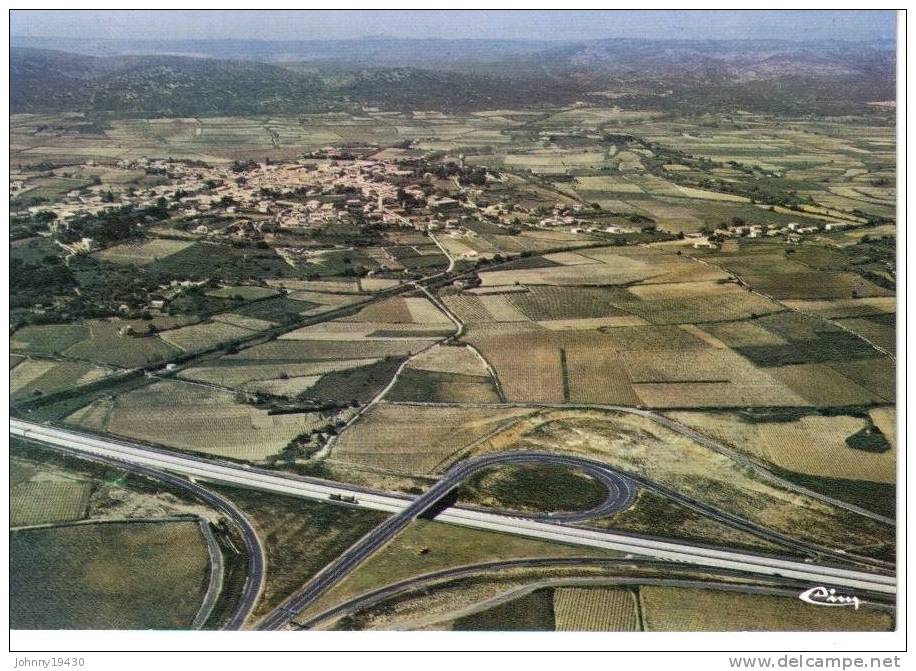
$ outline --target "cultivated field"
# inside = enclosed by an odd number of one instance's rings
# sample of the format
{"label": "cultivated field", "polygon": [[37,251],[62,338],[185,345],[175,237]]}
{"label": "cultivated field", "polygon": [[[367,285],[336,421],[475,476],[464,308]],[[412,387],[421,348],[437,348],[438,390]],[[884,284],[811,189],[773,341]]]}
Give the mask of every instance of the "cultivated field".
{"label": "cultivated field", "polygon": [[260,299],[278,294],[276,290],[269,287],[265,287],[248,285],[224,286],[208,291],[206,295],[218,298],[232,298],[239,297],[244,300]]}
{"label": "cultivated field", "polygon": [[552,590],[542,588],[509,601],[455,619],[452,623],[452,629],[458,631],[553,631],[555,626],[555,616]]}
{"label": "cultivated field", "polygon": [[51,524],[79,520],[85,517],[92,487],[90,482],[76,480],[33,480],[13,486],[10,493],[10,527],[22,527],[43,524]]}
{"label": "cultivated field", "polygon": [[856,611],[849,608],[823,608],[804,603],[797,598],[745,594],[723,591],[650,586],[640,586],[639,595],[646,631],[887,631],[893,628],[893,620],[889,614],[867,607]]}
{"label": "cultivated field", "polygon": [[117,245],[95,253],[97,258],[114,263],[140,265],[146,265],[158,260],[166,258],[191,246],[194,242],[168,239],[154,239]]}
{"label": "cultivated field", "polygon": [[619,588],[559,588],[554,590],[554,611],[556,631],[640,631],[635,595],[630,590]]}
{"label": "cultivated field", "polygon": [[10,395],[13,400],[32,398],[80,386],[103,378],[113,372],[109,369],[82,363],[27,358],[18,362],[10,371]]}
{"label": "cultivated field", "polygon": [[92,361],[128,368],[146,365],[169,358],[179,353],[179,349],[167,343],[155,335],[140,335],[134,336],[123,334],[123,328],[134,325],[130,322],[115,319],[113,320],[91,320],[87,322],[89,338],[69,347],[61,353],[69,357],[83,358]]}
{"label": "cultivated field", "polygon": [[164,332],[160,336],[162,340],[184,352],[192,352],[216,346],[251,335],[255,331],[228,323],[214,320],[213,321],[192,325]]}
{"label": "cultivated field", "polygon": [[268,415],[266,410],[238,402],[233,393],[185,382],[168,380],[155,383],[112,399],[99,400],[67,417],[68,422],[88,429],[106,431],[129,438],[212,455],[256,461],[278,453],[294,438],[326,423],[317,413],[304,413]]}
{"label": "cultivated field", "polygon": [[[670,413],[672,417],[700,431],[745,453],[786,470],[817,476],[893,484],[896,479],[896,452],[892,449],[882,452],[870,452],[850,447],[846,442],[847,438],[868,427],[870,423],[867,419],[844,416],[804,416],[792,421],[749,421],[733,414],[680,412]],[[893,429],[893,417],[889,428]]]}
{"label": "cultivated field", "polygon": [[209,555],[197,521],[170,522],[101,523],[12,532],[10,539],[10,559],[12,565],[28,568],[14,572],[11,582],[11,627],[18,629],[180,629],[189,627],[200,606],[208,584]]}

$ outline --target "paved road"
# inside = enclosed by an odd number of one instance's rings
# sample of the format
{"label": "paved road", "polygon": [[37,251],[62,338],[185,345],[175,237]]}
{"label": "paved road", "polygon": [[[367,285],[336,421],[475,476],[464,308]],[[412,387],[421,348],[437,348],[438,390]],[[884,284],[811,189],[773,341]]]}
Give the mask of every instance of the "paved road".
{"label": "paved road", "polygon": [[[261,594],[263,588],[265,571],[265,559],[263,547],[250,521],[231,501],[187,479],[125,459],[98,453],[88,453],[84,450],[46,442],[38,438],[37,441],[71,457],[106,464],[167,485],[185,492],[226,516],[241,531],[248,559],[247,576],[241,597],[222,628],[226,630],[236,630],[241,628],[251,613]],[[24,438],[32,439],[29,435]]]}
{"label": "paved road", "polygon": [[[307,604],[360,563],[369,553],[369,548],[378,548],[413,519],[427,510],[453,489],[458,481],[476,468],[472,461],[458,464],[426,493],[416,499],[372,492],[353,486],[286,475],[236,464],[183,454],[13,419],[10,423],[10,433],[47,443],[211,481],[326,501],[331,494],[354,496],[360,506],[398,513],[381,524],[320,573],[262,625],[280,627],[303,604]],[[777,556],[733,551],[614,532],[578,527],[484,511],[453,507],[438,514],[437,519],[461,525],[578,545],[604,548],[671,561],[740,571],[744,573],[805,580],[814,585],[822,584],[892,594],[896,591],[896,577],[880,572],[868,572],[821,564],[817,565]]]}
{"label": "paved road", "polygon": [[[633,567],[670,569],[670,562],[653,560],[618,559],[585,557],[546,557],[485,562],[445,569],[416,576],[360,594],[308,618],[294,623],[297,629],[309,629],[328,620],[355,613],[399,596],[459,579],[516,569],[535,568]],[[668,578],[653,578],[648,576],[596,577],[566,577],[558,580],[577,582],[593,578],[605,582],[619,584],[663,584],[686,587],[700,587],[757,594],[796,597],[811,584],[798,580],[792,588],[793,581],[780,580],[779,586],[773,586],[718,582],[706,579]],[[714,570],[704,568],[702,572],[713,574],[721,578],[741,578],[741,573],[724,569]],[[867,601],[883,608],[894,610],[893,604],[885,603],[886,598],[876,594],[877,601]]]}

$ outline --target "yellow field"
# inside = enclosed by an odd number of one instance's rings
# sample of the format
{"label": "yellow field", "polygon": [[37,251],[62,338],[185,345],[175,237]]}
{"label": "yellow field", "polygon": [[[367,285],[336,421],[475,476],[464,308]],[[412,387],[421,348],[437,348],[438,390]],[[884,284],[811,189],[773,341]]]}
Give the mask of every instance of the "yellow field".
{"label": "yellow field", "polygon": [[473,349],[468,346],[436,346],[417,356],[411,360],[409,366],[412,368],[436,372],[481,376],[489,374],[483,362]]}
{"label": "yellow field", "polygon": [[639,405],[640,399],[635,393],[629,376],[620,356],[609,352],[596,352],[588,347],[574,347],[566,350],[566,357],[568,373],[569,401],[576,403],[600,403],[633,406]]}
{"label": "yellow field", "polygon": [[446,315],[425,297],[408,297],[403,299],[410,315],[412,323],[423,324],[430,324],[449,325],[451,322]]}
{"label": "yellow field", "polygon": [[562,402],[564,395],[560,350],[566,350],[567,382],[571,401],[639,405],[659,408],[773,406],[810,405],[809,401],[768,369],[757,368],[749,360],[730,350],[712,346],[709,342],[675,326],[621,326],[603,331],[498,331],[476,328],[470,331],[468,341],[480,350],[496,371],[509,400],[541,402]]}
{"label": "yellow field", "polygon": [[484,286],[523,284],[571,285],[594,284],[624,284],[644,279],[658,272],[647,263],[637,258],[631,258],[621,253],[606,252],[597,257],[598,250],[588,250],[587,257],[600,261],[599,263],[571,266],[559,266],[543,268],[495,271],[479,273]]}
{"label": "yellow field", "polygon": [[[743,422],[736,416],[724,413],[673,412],[670,416],[714,438],[756,458],[767,461],[783,469],[817,476],[886,483],[894,483],[896,476],[896,454],[894,448],[880,454],[851,448],[844,443],[847,437],[868,426],[866,419],[844,416],[806,416],[791,422]],[[887,415],[879,410],[879,418],[887,429],[887,423],[881,415]]]}
{"label": "yellow field", "polygon": [[[400,340],[423,337],[428,338],[442,335],[451,331],[446,324],[436,323],[419,324],[396,322],[371,322],[365,321],[355,322],[339,321],[335,320],[301,328],[282,335],[278,340],[313,340],[336,341],[388,340],[393,338]],[[375,332],[388,334],[383,336],[374,336]]]}
{"label": "yellow field", "polygon": [[494,367],[508,399],[516,401],[559,402],[563,401],[563,381],[560,363],[560,352],[557,344],[535,333],[514,334],[474,337],[469,340]]}
{"label": "yellow field", "polygon": [[749,199],[741,196],[687,187],[676,185],[677,189],[683,197],[720,201],[743,202],[749,202]]}
{"label": "yellow field", "polygon": [[559,588],[554,591],[554,608],[556,631],[591,631],[595,632],[636,631],[640,630],[634,594],[630,590],[617,588]]}
{"label": "yellow field", "polygon": [[396,297],[380,301],[367,306],[351,317],[345,318],[346,321],[359,322],[410,323],[414,320],[405,298]]}
{"label": "yellow field", "polygon": [[752,322],[744,321],[704,325],[702,329],[731,347],[744,347],[770,345],[785,345],[788,341],[771,331]]}
{"label": "yellow field", "polygon": [[897,334],[895,326],[877,323],[869,319],[859,318],[838,320],[837,323],[855,333],[868,341],[874,345],[893,355],[896,351],[896,338]]}
{"label": "yellow field", "polygon": [[37,359],[25,359],[14,368],[15,372],[11,372],[10,381],[10,390],[11,394],[15,394],[32,383],[51,371],[57,366],[57,362],[51,360]]}
{"label": "yellow field", "polygon": [[643,190],[636,184],[628,181],[624,178],[618,178],[607,176],[587,176],[576,178],[576,189],[582,191],[604,191],[618,193],[642,193]]}
{"label": "yellow field", "polygon": [[856,317],[877,314],[892,313],[896,312],[896,296],[876,296],[872,297],[826,300],[786,300],[782,301],[786,306],[799,311],[831,318]]}
{"label": "yellow field", "polygon": [[642,300],[650,301],[664,299],[675,299],[708,295],[712,293],[733,292],[737,289],[735,284],[724,285],[710,281],[706,282],[700,281],[689,282],[642,284],[628,288],[628,292]]}
{"label": "yellow field", "polygon": [[274,326],[274,322],[233,313],[222,313],[213,316],[212,321],[219,322],[254,331],[265,330]]}
{"label": "yellow field", "polygon": [[497,321],[494,315],[487,310],[482,300],[483,296],[463,293],[452,295],[444,296],[443,300],[448,309],[458,316],[461,321],[466,323],[485,322]]}
{"label": "yellow field", "polygon": [[546,329],[559,331],[568,330],[591,330],[603,327],[614,327],[637,326],[648,325],[647,321],[640,317],[629,315],[623,316],[614,316],[594,318],[570,319],[542,320],[535,323]]}
{"label": "yellow field", "polygon": [[26,358],[10,369],[10,396],[17,400],[41,394],[48,394],[87,384],[111,374],[112,370],[92,365],[66,361],[58,361]]}
{"label": "yellow field", "polygon": [[796,598],[745,594],[723,591],[655,586],[642,586],[639,591],[646,631],[888,631],[894,626],[891,616],[878,610],[865,607],[857,611],[850,608],[827,608],[810,605]]}
{"label": "yellow field", "polygon": [[896,432],[897,427],[896,422],[896,408],[888,407],[869,409],[869,415],[873,423],[881,432],[892,447],[895,453],[897,447]]}
{"label": "yellow field", "polygon": [[306,391],[316,385],[320,380],[322,376],[297,376],[280,379],[262,380],[248,382],[242,386],[243,390],[255,392],[262,392],[279,396],[296,396]]}
{"label": "yellow field", "polygon": [[542,257],[545,259],[563,265],[584,265],[597,263],[595,260],[574,252],[557,252],[559,253],[547,254]]}
{"label": "yellow field", "polygon": [[496,295],[483,295],[475,297],[480,303],[485,311],[492,316],[494,321],[503,322],[525,322],[529,319],[513,304],[509,300],[506,294],[498,294]]}

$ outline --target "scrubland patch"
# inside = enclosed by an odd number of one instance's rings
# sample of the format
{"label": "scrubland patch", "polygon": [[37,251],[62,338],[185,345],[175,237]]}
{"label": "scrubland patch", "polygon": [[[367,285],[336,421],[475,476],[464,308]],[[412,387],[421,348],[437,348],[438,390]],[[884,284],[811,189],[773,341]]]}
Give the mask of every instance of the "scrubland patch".
{"label": "scrubland patch", "polygon": [[359,420],[342,433],[332,451],[333,458],[351,463],[414,474],[431,473],[447,458],[506,423],[530,413],[528,409],[504,409],[442,408],[382,403],[375,406]]}

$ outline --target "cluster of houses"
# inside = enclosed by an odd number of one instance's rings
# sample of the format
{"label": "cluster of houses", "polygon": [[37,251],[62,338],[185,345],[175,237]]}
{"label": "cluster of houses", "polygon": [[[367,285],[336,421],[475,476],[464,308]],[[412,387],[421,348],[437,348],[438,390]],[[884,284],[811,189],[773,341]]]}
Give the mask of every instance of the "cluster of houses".
{"label": "cluster of houses", "polygon": [[801,242],[804,236],[816,234],[822,231],[834,231],[853,226],[852,222],[842,222],[834,221],[819,226],[806,223],[791,222],[784,226],[769,224],[765,225],[757,224],[720,227],[708,234],[700,233],[687,234],[686,238],[692,242],[694,248],[716,248],[722,240],[732,238],[773,238],[782,237],[786,242],[794,244]]}

